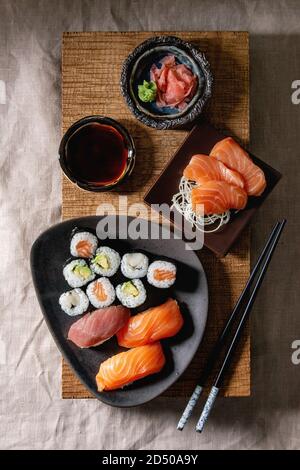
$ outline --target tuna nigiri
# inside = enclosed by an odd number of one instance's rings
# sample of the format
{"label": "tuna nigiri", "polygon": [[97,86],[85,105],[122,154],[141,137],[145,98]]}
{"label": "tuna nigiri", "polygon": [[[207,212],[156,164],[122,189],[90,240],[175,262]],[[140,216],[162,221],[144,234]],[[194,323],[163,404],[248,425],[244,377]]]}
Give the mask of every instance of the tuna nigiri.
{"label": "tuna nigiri", "polygon": [[239,173],[226,167],[222,162],[212,157],[206,155],[198,154],[192,157],[188,165],[184,170],[183,174],[186,179],[192,180],[200,184],[213,180],[221,181],[225,181],[231,184],[244,188],[244,181]]}
{"label": "tuna nigiri", "polygon": [[130,318],[124,327],[117,332],[118,345],[130,348],[152,343],[161,339],[173,336],[180,330],[183,324],[183,319],[178,305],[176,301],[172,299],[168,299],[165,303],[159,306],[151,308]]}
{"label": "tuna nigiri", "polygon": [[258,166],[254,164],[248,153],[240,147],[240,146],[235,140],[230,137],[227,137],[216,144],[210,153],[211,156],[224,163],[227,167],[240,173],[244,179],[245,183],[245,189],[248,195],[257,196],[262,194],[266,186],[266,181],[264,173]]}
{"label": "tuna nigiri", "polygon": [[134,381],[158,372],[162,369],[165,363],[165,357],[161,346],[159,342],[149,345],[141,346],[113,356],[102,363],[96,378],[98,391],[109,390],[115,390],[129,384]]}
{"label": "tuna nigiri", "polygon": [[91,313],[88,313],[71,325],[68,334],[68,339],[81,348],[87,348],[99,345],[107,340],[117,333],[117,331],[125,325],[130,316],[130,310],[127,308],[120,305],[95,310]]}
{"label": "tuna nigiri", "polygon": [[202,207],[198,205],[203,205],[204,215],[215,214],[220,214],[230,209],[243,209],[247,203],[247,194],[243,189],[229,184],[223,181],[210,181],[200,186],[193,188],[191,192],[191,198],[193,211],[198,215],[202,215],[201,212]]}

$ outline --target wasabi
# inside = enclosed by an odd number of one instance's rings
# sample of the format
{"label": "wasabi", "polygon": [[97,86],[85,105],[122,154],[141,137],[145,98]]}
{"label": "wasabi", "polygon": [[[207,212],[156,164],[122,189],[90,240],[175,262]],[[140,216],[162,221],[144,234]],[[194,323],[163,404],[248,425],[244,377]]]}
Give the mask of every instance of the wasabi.
{"label": "wasabi", "polygon": [[157,87],[155,82],[153,81],[148,82],[144,80],[142,85],[138,85],[138,93],[139,99],[143,102],[150,102],[154,101],[156,97]]}

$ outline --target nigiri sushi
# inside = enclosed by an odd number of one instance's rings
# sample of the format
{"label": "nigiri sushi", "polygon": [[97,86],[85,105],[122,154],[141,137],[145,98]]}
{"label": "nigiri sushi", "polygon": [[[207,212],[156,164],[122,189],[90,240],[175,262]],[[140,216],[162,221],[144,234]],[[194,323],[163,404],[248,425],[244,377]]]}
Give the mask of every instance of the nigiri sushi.
{"label": "nigiri sushi", "polygon": [[81,348],[87,348],[96,346],[101,344],[116,334],[118,330],[126,324],[130,316],[130,310],[127,308],[120,305],[95,310],[91,313],[88,313],[71,325],[68,334],[68,339]]}
{"label": "nigiri sushi", "polygon": [[212,157],[205,155],[197,154],[192,157],[189,163],[185,169],[183,173],[184,177],[188,179],[196,182],[200,184],[213,180],[221,181],[225,181],[231,184],[244,188],[244,181],[241,175],[237,172],[228,168],[220,161]]}
{"label": "nigiri sushi", "polygon": [[[247,203],[247,194],[243,189],[229,184],[223,181],[211,181],[192,189],[191,194],[192,210],[198,215],[221,214],[230,209],[243,209]],[[199,205],[203,205],[204,214],[201,214],[202,207]]]}
{"label": "nigiri sushi", "polygon": [[158,341],[158,340],[176,335],[183,325],[183,318],[176,300],[168,299],[165,303],[159,306],[151,308],[130,318],[124,327],[117,332],[118,345],[130,348],[140,346]]}
{"label": "nigiri sushi", "polygon": [[124,387],[134,381],[158,372],[162,369],[165,363],[165,357],[161,346],[159,342],[149,345],[141,346],[113,356],[101,363],[99,371],[96,376],[96,380],[98,391],[109,390],[113,390]]}
{"label": "nigiri sushi", "polygon": [[241,174],[245,182],[245,186],[244,188],[248,195],[254,196],[258,196],[262,194],[266,186],[266,181],[264,173],[262,169],[255,165],[247,152],[241,148],[239,144],[231,137],[227,137],[216,144],[211,151],[210,155],[222,162],[229,168],[238,172]]}

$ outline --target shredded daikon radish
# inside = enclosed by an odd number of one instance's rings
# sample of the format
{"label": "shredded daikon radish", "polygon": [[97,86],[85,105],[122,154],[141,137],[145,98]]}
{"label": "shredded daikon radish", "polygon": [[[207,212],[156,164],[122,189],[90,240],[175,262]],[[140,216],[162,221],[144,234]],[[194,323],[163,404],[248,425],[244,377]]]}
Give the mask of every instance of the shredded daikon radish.
{"label": "shredded daikon radish", "polygon": [[[180,181],[179,188],[179,192],[174,195],[172,199],[172,204],[171,208],[175,208],[179,213],[183,215],[186,220],[199,230],[206,233],[212,233],[218,230],[223,225],[227,223],[230,219],[230,211],[227,211],[221,214],[215,214],[203,216],[197,216],[192,208],[191,199],[191,191],[197,184],[187,179],[183,176]],[[208,228],[206,227],[213,225],[215,227]]]}

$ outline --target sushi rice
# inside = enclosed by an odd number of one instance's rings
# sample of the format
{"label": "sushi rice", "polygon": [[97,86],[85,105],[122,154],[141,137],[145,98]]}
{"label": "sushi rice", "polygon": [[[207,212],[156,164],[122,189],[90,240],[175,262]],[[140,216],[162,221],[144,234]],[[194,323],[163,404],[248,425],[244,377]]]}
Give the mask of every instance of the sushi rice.
{"label": "sushi rice", "polygon": [[95,278],[95,274],[90,268],[84,259],[75,259],[66,264],[63,270],[63,274],[65,279],[70,286],[71,287],[76,288],[81,287],[87,284]]}
{"label": "sushi rice", "polygon": [[120,261],[121,261],[119,253],[113,249],[105,246],[98,248],[94,257],[91,261],[90,265],[93,271],[97,274],[102,276],[109,277],[113,276],[117,271],[120,265]]}
{"label": "sushi rice", "polygon": [[175,282],[176,278],[176,267],[173,263],[166,261],[158,260],[150,264],[147,275],[147,279],[149,283],[155,287],[160,288],[168,288],[172,286]]}
{"label": "sushi rice", "polygon": [[137,307],[141,305],[145,302],[146,298],[146,291],[142,281],[139,279],[132,279],[134,280],[127,281],[121,284],[116,287],[116,293],[117,297],[122,304],[123,305],[129,308],[133,308]]}
{"label": "sushi rice", "polygon": [[90,258],[94,255],[98,245],[98,240],[96,236],[90,232],[86,231],[77,231],[72,237],[70,247],[70,251],[73,256],[77,257]]}
{"label": "sushi rice", "polygon": [[[114,302],[115,298],[115,290],[108,278],[103,277],[90,283],[87,287],[86,293],[92,305],[97,308],[101,308],[110,306]],[[103,298],[99,298],[99,293],[102,293]]]}
{"label": "sushi rice", "polygon": [[136,252],[134,253],[127,253],[122,257],[121,264],[121,271],[124,276],[130,279],[142,278],[142,277],[146,276],[148,268],[149,262],[148,257],[141,253]]}
{"label": "sushi rice", "polygon": [[83,314],[87,310],[89,305],[89,301],[87,295],[79,288],[74,289],[63,293],[59,298],[59,303],[63,311],[70,316],[75,316]]}

